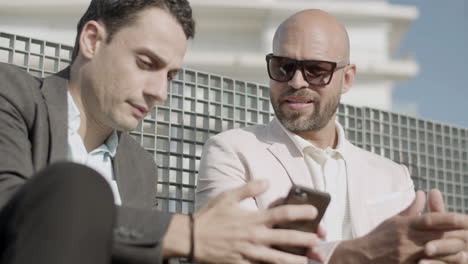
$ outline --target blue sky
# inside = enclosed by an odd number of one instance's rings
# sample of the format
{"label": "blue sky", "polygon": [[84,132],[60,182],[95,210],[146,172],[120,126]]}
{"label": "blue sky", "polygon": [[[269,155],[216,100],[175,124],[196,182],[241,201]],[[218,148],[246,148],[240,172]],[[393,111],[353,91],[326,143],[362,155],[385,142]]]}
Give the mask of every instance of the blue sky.
{"label": "blue sky", "polygon": [[417,77],[398,84],[394,92],[394,101],[398,104],[409,104],[416,103],[420,117],[427,119],[468,128],[468,0],[390,0],[389,3],[398,4],[413,5],[419,7],[420,17],[411,24],[409,30],[403,40],[399,53],[404,54],[409,53],[414,54],[416,60],[420,66],[420,72]]}

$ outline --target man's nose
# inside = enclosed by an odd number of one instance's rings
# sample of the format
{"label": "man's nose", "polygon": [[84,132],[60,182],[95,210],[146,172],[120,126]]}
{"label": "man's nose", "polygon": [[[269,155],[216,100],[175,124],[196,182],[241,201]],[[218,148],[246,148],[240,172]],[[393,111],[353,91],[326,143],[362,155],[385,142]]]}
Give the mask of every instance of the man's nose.
{"label": "man's nose", "polygon": [[168,92],[169,82],[167,79],[166,75],[162,76],[161,75],[156,78],[155,78],[147,83],[146,87],[144,89],[144,94],[149,97],[150,97],[153,104],[158,103],[163,103],[166,101]]}
{"label": "man's nose", "polygon": [[295,89],[298,89],[305,88],[309,86],[308,82],[306,81],[302,71],[300,67],[298,67],[295,72],[292,78],[288,82],[289,86]]}

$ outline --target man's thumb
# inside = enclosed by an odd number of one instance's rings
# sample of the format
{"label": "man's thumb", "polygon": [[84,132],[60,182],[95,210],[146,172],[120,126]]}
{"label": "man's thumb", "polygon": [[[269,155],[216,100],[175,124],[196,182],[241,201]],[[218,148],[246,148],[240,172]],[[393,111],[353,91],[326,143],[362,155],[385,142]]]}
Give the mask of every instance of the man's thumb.
{"label": "man's thumb", "polygon": [[405,216],[414,216],[418,215],[422,212],[424,211],[426,203],[426,196],[424,192],[420,190],[416,192],[415,198],[411,204],[404,210],[398,215]]}

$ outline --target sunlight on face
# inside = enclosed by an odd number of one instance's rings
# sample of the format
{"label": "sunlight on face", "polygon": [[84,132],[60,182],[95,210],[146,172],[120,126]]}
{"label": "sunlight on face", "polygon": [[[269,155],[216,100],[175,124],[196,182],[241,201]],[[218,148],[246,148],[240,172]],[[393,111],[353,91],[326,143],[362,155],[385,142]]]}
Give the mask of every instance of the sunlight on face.
{"label": "sunlight on face", "polygon": [[[316,131],[322,129],[333,119],[340,101],[343,82],[343,70],[339,70],[334,73],[329,85],[315,86],[310,85],[305,79],[302,70],[297,69],[291,80],[287,82],[270,81],[270,97],[273,108],[277,117],[284,126],[289,130],[294,132],[307,131]],[[334,34],[324,30],[314,28],[315,23],[311,23],[307,24],[307,20],[300,23],[293,23],[289,26],[284,28],[276,37],[273,47],[273,51],[274,55],[299,60],[319,60],[336,62],[340,60],[342,49],[333,43],[337,43]],[[320,78],[327,78],[318,70],[315,72],[305,72],[310,81],[315,76],[320,76]]]}
{"label": "sunlight on face", "polygon": [[126,131],[133,130],[149,111],[151,111],[155,104],[162,103],[166,100],[168,84],[180,68],[186,51],[187,39],[181,26],[170,14],[160,8],[150,8],[140,12],[136,21],[132,24],[122,28],[114,36],[110,43],[101,43],[91,61],[92,66],[89,73],[90,79],[88,89],[83,89],[83,105],[88,116],[94,117],[94,121],[105,127]]}

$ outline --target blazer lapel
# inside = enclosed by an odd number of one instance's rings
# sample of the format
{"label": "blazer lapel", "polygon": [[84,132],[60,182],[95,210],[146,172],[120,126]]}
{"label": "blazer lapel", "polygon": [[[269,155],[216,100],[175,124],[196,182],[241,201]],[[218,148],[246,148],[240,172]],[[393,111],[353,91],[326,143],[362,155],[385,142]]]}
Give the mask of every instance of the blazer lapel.
{"label": "blazer lapel", "polygon": [[135,194],[133,191],[137,189],[135,185],[138,185],[133,178],[127,176],[132,175],[131,161],[129,161],[132,157],[127,156],[125,159],[125,153],[121,150],[125,149],[128,143],[123,133],[119,132],[119,145],[116,154],[114,158],[114,177],[117,182],[121,199],[123,205],[127,205],[130,199],[130,196]]}
{"label": "blazer lapel", "polygon": [[292,183],[302,185],[308,186],[312,186],[312,181],[310,176],[309,171],[304,161],[303,154],[299,151],[294,143],[284,131],[282,127],[280,126],[279,122],[276,118],[271,121],[267,130],[269,134],[266,139],[272,144],[267,148],[271,153],[275,157],[285,170]]}
{"label": "blazer lapel", "polygon": [[44,79],[41,90],[46,101],[50,128],[50,140],[51,144],[49,150],[49,164],[60,160],[65,160],[67,156],[67,125],[68,119],[67,115],[68,111],[67,104],[67,88],[69,76],[69,68],[66,69],[56,74],[50,76]]}
{"label": "blazer lapel", "polygon": [[367,215],[366,207],[365,203],[366,199],[365,195],[369,187],[367,183],[366,176],[363,172],[367,171],[364,164],[357,153],[354,150],[356,147],[346,140],[343,153],[345,160],[347,175],[348,194],[351,217],[353,228],[353,236],[356,237],[364,235],[367,231],[370,224],[370,220]]}
{"label": "blazer lapel", "polygon": [[[114,172],[114,176],[118,186],[123,206],[130,206],[138,208],[146,208],[150,209],[154,206],[153,202],[155,198],[153,195],[156,187],[155,170],[141,165],[142,165],[141,157],[136,154],[135,148],[141,146],[136,146],[129,135],[124,132],[119,132],[119,143],[116,154],[113,161]],[[150,165],[154,168],[154,164]]]}

